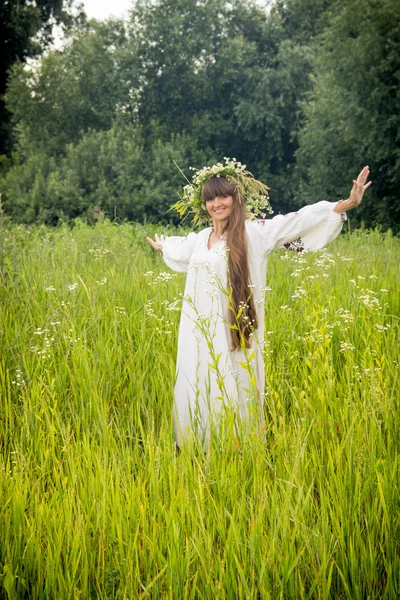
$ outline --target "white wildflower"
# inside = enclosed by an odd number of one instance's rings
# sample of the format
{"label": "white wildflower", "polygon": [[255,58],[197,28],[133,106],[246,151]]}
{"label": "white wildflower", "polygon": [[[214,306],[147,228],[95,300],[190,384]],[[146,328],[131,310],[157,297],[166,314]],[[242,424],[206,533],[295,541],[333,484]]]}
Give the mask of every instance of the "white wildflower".
{"label": "white wildflower", "polygon": [[355,350],[355,346],[352,345],[352,344],[342,341],[340,344],[340,352],[345,352],[351,350]]}

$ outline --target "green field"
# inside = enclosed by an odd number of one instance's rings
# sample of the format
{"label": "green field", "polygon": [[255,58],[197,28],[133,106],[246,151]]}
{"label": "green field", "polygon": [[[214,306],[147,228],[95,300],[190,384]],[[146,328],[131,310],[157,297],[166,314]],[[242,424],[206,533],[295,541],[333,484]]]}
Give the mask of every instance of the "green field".
{"label": "green field", "polygon": [[396,599],[400,588],[399,459],[400,436],[399,333],[400,299],[399,283],[400,241],[389,234],[358,232],[343,235],[326,249],[313,254],[277,253],[269,261],[266,313],[266,425],[263,437],[251,431],[222,432],[205,454],[192,446],[178,454],[173,443],[171,409],[180,300],[185,278],[169,271],[143,238],[155,228],[103,221],[92,228],[78,222],[73,229],[3,225],[0,242],[1,295],[0,414],[0,598],[19,599],[220,599]]}

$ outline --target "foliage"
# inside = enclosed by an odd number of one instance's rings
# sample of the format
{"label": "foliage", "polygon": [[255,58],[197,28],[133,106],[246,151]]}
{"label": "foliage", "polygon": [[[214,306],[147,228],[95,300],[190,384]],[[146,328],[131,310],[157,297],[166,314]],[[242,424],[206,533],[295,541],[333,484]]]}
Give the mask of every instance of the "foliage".
{"label": "foliage", "polygon": [[107,25],[93,23],[91,32],[79,32],[63,52],[53,50],[45,55],[37,69],[26,69],[21,65],[16,65],[6,96],[7,103],[12,114],[18,136],[17,147],[20,156],[24,159],[39,148],[51,156],[64,154],[67,144],[78,142],[89,129],[106,130],[111,127],[119,107],[125,100],[124,88],[120,84],[120,58],[118,50],[126,39],[124,26],[117,21]]}
{"label": "foliage", "polygon": [[2,97],[6,89],[6,84],[9,70],[16,61],[23,61],[28,57],[34,57],[40,54],[43,50],[52,40],[53,25],[56,24],[67,29],[84,21],[83,12],[73,16],[72,11],[73,0],[38,0],[31,2],[25,0],[11,1],[1,0],[0,5],[0,128],[1,137],[0,154],[6,150],[6,138],[9,134],[9,115],[6,111]]}
{"label": "foliage", "polygon": [[[176,201],[184,183],[173,166],[174,160],[188,177],[188,168],[217,163],[225,156],[234,156],[270,188],[270,199],[275,212],[295,210],[299,205],[325,197],[334,201],[348,194],[352,179],[364,164],[369,164],[374,185],[355,222],[399,230],[398,173],[398,87],[399,9],[395,0],[378,3],[371,0],[279,0],[267,10],[250,0],[158,0],[140,0],[133,5],[128,21],[91,22],[84,30],[77,30],[63,50],[47,52],[35,68],[14,65],[6,96],[7,106],[12,115],[15,142],[13,153],[1,159],[0,190],[3,194],[5,210],[16,220],[53,222],[89,215],[99,201],[110,216],[116,213],[121,218],[174,219],[168,208]],[[100,149],[107,147],[117,155],[113,158]]]}
{"label": "foliage", "polygon": [[297,155],[299,172],[303,178],[298,197],[313,199],[316,194],[330,196],[335,193],[343,198],[354,175],[354,168],[368,163],[371,170],[373,184],[369,198],[361,207],[357,220],[399,230],[400,222],[400,206],[398,195],[400,184],[400,151],[399,142],[400,120],[400,4],[395,0],[384,0],[378,3],[367,0],[358,0],[350,2],[342,2],[331,18],[330,27],[325,30],[315,58],[315,79],[313,89],[308,100],[303,106],[305,122],[300,134],[300,147]]}
{"label": "foliage", "polygon": [[139,126],[114,123],[110,130],[100,131],[91,130],[77,143],[66,146],[65,155],[56,160],[42,152],[30,155],[24,163],[11,166],[3,185],[5,197],[16,196],[16,203],[6,202],[6,212],[16,219],[23,210],[26,222],[43,222],[54,225],[60,221],[67,221],[82,215],[91,223],[93,210],[98,206],[111,218],[154,221],[165,219],[166,212],[177,197],[177,191],[182,187],[182,176],[173,163],[174,159],[182,164],[202,160],[201,155],[196,151],[194,142],[187,136],[182,135],[172,136],[168,143],[156,141],[145,153],[143,135]]}
{"label": "foliage", "polygon": [[398,289],[399,241],[389,234],[362,232],[342,236],[326,250],[314,254],[276,253],[269,261],[265,348],[267,389],[264,434],[228,425],[206,454],[193,447],[177,454],[172,441],[171,407],[174,378],[174,361],[183,277],[169,273],[144,239],[156,231],[155,227],[99,221],[93,229],[76,220],[72,228],[2,224],[0,308],[2,327],[0,365],[0,588],[8,598],[171,598],[260,599],[395,598],[400,585],[398,564],[399,546],[399,343],[400,298]]}

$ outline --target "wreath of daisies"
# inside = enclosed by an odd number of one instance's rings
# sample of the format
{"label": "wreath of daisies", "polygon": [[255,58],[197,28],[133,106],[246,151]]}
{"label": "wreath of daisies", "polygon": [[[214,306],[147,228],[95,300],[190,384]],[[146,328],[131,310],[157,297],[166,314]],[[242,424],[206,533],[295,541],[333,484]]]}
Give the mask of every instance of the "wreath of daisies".
{"label": "wreath of daisies", "polygon": [[224,157],[224,163],[218,163],[210,167],[204,167],[198,171],[194,167],[189,168],[195,172],[191,182],[184,186],[183,190],[183,194],[179,201],[174,204],[170,209],[177,211],[182,218],[191,214],[195,224],[204,224],[209,222],[210,218],[201,195],[201,190],[205,182],[212,177],[225,177],[231,183],[237,184],[239,188],[246,205],[246,217],[249,219],[254,219],[259,217],[264,218],[267,213],[272,214],[273,212],[269,202],[268,192],[269,188],[261,182],[255,179],[251,173],[245,169],[247,167],[235,159]]}

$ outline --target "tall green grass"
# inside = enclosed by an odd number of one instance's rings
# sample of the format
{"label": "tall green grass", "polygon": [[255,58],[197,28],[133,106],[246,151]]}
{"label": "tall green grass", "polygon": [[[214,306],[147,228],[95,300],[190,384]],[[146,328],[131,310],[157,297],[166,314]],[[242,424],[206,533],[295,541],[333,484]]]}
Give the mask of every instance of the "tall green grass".
{"label": "tall green grass", "polygon": [[399,284],[400,240],[377,232],[346,235],[316,254],[276,253],[269,262],[266,310],[266,422],[264,435],[248,430],[231,436],[229,429],[204,453],[192,446],[177,454],[172,437],[171,412],[180,299],[185,277],[168,272],[159,256],[144,242],[145,227],[102,222],[91,228],[79,223],[73,230],[3,226],[1,243],[0,470],[0,598],[19,599],[132,598],[217,599],[354,599],[397,598],[400,589],[399,410]]}

